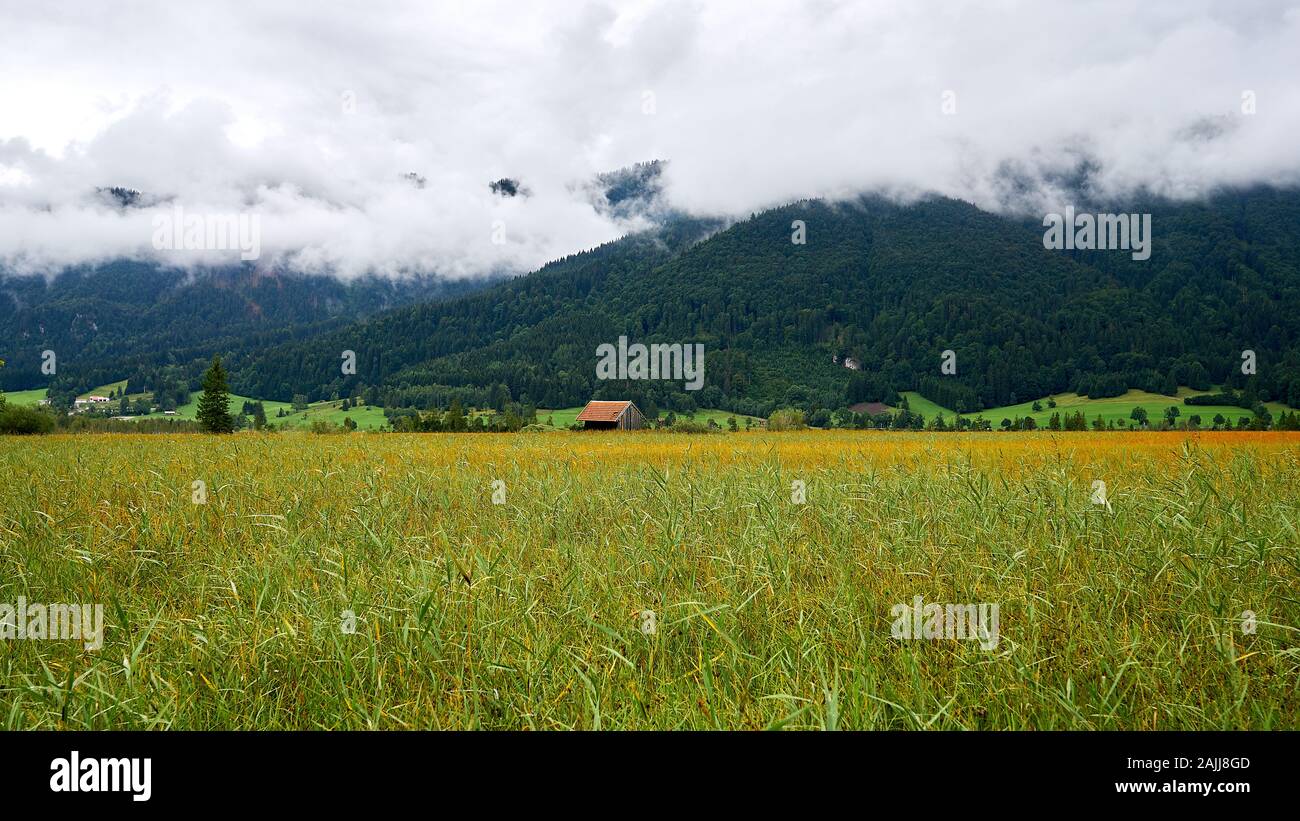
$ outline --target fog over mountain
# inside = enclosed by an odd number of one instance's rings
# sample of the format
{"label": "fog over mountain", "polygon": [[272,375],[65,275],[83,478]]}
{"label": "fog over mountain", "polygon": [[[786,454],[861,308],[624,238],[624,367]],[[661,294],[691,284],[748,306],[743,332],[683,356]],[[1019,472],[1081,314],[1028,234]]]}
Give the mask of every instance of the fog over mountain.
{"label": "fog over mountain", "polygon": [[[528,269],[643,227],[643,210],[605,207],[591,192],[600,175],[652,159],[665,159],[658,183],[664,202],[694,214],[738,215],[805,197],[835,198],[870,190],[905,199],[933,191],[1000,212],[1041,213],[1081,196],[1120,200],[1141,192],[1186,200],[1226,187],[1300,182],[1300,48],[1300,3],[1281,0],[1090,2],[1050,8],[1031,2],[554,2],[533,4],[374,2],[365,16],[322,6],[305,19],[297,3],[82,5],[2,0],[0,35],[0,266],[29,274],[120,258],[157,259],[171,265],[229,264],[238,253],[156,251],[152,244],[154,215],[179,205],[189,214],[256,213],[260,218],[261,265],[341,275],[431,273],[453,278]],[[503,179],[517,181],[527,196],[500,196],[489,185]],[[102,194],[110,186],[142,192],[131,204]]]}

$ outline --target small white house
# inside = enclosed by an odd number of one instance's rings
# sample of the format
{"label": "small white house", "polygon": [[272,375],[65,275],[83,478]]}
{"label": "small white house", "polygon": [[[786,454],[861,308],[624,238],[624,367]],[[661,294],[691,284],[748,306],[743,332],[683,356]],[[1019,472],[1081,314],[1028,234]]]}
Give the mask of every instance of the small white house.
{"label": "small white house", "polygon": [[93,406],[104,404],[105,406],[111,400],[107,397],[96,395],[92,395],[82,399],[81,398],[74,400],[74,409],[85,410]]}

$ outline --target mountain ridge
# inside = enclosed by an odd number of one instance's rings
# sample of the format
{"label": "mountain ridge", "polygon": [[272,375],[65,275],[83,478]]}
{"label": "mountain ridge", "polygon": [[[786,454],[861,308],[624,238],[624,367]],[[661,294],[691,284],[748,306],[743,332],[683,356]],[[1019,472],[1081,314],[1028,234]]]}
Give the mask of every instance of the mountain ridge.
{"label": "mountain ridge", "polygon": [[[235,378],[246,392],[273,395],[309,390],[321,398],[365,386],[396,405],[479,401],[502,384],[513,398],[558,408],[607,395],[629,396],[653,405],[685,409],[694,404],[759,415],[781,404],[827,407],[889,399],[902,390],[919,390],[942,404],[971,411],[1063,391],[1115,396],[1129,388],[1168,392],[1180,385],[1249,385],[1278,399],[1300,399],[1300,365],[1294,355],[1300,297],[1294,234],[1300,231],[1300,193],[1283,189],[1225,193],[1205,203],[1139,203],[1155,216],[1154,259],[1145,265],[1120,252],[1046,250],[1041,227],[937,196],[904,206],[873,196],[840,203],[804,200],[705,230],[685,219],[670,224],[678,233],[647,232],[551,263],[538,271],[460,300],[387,312],[312,342],[322,350],[346,346],[368,365],[353,378],[336,375],[320,354],[292,345],[244,358]],[[705,343],[708,385],[697,397],[665,383],[596,383],[594,348],[621,335],[640,342]],[[1252,382],[1233,370],[1246,348],[1260,355],[1260,379]],[[957,353],[957,375],[940,374],[940,355],[947,349]],[[857,358],[862,370],[847,373],[832,363],[833,356]],[[806,224],[806,245],[791,242],[795,219]],[[293,361],[293,377],[274,362]]]}
{"label": "mountain ridge", "polygon": [[[837,408],[864,402],[891,402],[910,389],[963,413],[1014,404],[1028,397],[1070,392],[1097,397],[1117,396],[1130,388],[1172,395],[1180,384],[1199,389],[1220,385],[1258,392],[1261,398],[1300,404],[1300,239],[1300,191],[1254,187],[1187,204],[1152,199],[1127,205],[1153,214],[1153,259],[1142,263],[1119,251],[1054,251],[1044,248],[1042,226],[1032,220],[986,212],[967,202],[934,196],[903,205],[874,195],[836,202],[803,199],[729,223],[666,211],[656,227],[553,261],[533,272],[486,285],[474,293],[408,294],[394,307],[373,296],[350,312],[321,310],[306,323],[277,321],[188,343],[164,357],[156,349],[127,362],[195,364],[215,352],[226,356],[237,392],[284,401],[301,394],[314,400],[365,395],[368,402],[396,408],[523,401],[538,407],[570,407],[594,398],[632,398],[644,407],[685,411],[704,406],[763,417],[776,407]],[[706,384],[697,394],[670,382],[600,382],[595,379],[595,349],[622,336],[638,342],[705,344]],[[659,166],[650,164],[621,179],[639,196],[654,196]],[[95,377],[103,384],[129,371],[99,348]],[[1242,351],[1255,351],[1259,378],[1240,373]],[[340,354],[355,351],[357,374],[341,373]],[[939,370],[945,350],[955,353],[956,374]],[[856,371],[841,367],[847,357],[860,364]]]}

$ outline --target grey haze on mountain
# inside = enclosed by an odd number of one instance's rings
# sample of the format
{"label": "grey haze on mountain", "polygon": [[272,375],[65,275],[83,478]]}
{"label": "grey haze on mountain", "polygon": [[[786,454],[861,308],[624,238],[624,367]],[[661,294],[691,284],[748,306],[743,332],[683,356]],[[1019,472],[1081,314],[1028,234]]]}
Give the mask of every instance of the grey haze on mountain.
{"label": "grey haze on mountain", "polygon": [[[183,267],[232,261],[153,249],[151,219],[177,203],[192,213],[252,212],[261,218],[262,267],[345,277],[431,273],[455,279],[529,269],[644,227],[666,208],[699,215],[736,216],[805,197],[840,198],[868,190],[906,201],[932,191],[996,211],[1041,215],[1082,194],[1097,200],[1151,194],[1182,200],[1253,183],[1296,184],[1300,163],[1300,4],[1294,0],[1101,0],[1085,3],[990,2],[682,1],[501,3],[373,2],[358,6],[287,3],[0,2],[0,268],[32,274],[126,258]],[[598,180],[658,159],[637,199],[610,201]],[[502,196],[490,182],[519,180],[528,196]]]}

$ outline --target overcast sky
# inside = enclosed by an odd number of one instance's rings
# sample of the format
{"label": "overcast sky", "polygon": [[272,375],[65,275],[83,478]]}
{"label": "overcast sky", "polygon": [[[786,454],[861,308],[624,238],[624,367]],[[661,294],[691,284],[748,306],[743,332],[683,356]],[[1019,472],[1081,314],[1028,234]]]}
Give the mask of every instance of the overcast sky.
{"label": "overcast sky", "polygon": [[[768,1],[522,2],[132,2],[0,0],[0,262],[28,271],[121,256],[151,256],[151,211],[116,211],[92,195],[97,186],[122,185],[184,205],[190,213],[250,212],[261,216],[262,264],[340,273],[426,271],[461,277],[495,269],[525,270],[635,229],[597,214],[581,186],[595,174],[652,158],[668,159],[668,197],[674,205],[699,213],[739,215],[799,198],[877,189],[903,198],[934,190],[994,209],[1046,209],[1063,203],[1051,180],[1088,160],[1099,193],[1121,195],[1140,185],[1174,197],[1194,197],[1221,185],[1298,182],[1300,156],[1300,2],[1179,0],[1071,2]],[[487,190],[490,179],[519,177],[532,194],[505,200]],[[411,170],[428,180],[422,190],[402,178]],[[504,224],[504,245],[491,242],[496,222]],[[1012,194],[1011,179],[1028,184],[1029,195]]]}

